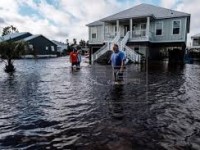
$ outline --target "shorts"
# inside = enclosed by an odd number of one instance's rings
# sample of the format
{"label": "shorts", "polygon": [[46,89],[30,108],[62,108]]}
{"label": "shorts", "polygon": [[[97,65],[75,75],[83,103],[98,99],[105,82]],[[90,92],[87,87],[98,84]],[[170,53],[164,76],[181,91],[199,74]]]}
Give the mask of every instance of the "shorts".
{"label": "shorts", "polygon": [[78,66],[78,63],[77,62],[73,62],[72,64],[72,68],[75,64],[75,66]]}
{"label": "shorts", "polygon": [[115,69],[115,67],[113,72],[114,74],[114,80],[117,81],[123,81],[123,72],[120,72],[120,69]]}

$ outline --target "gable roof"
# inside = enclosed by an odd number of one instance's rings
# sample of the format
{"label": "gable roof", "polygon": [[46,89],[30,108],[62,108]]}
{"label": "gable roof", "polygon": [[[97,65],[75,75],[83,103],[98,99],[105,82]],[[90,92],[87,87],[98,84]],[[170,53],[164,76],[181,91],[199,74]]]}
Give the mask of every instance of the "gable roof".
{"label": "gable roof", "polygon": [[192,36],[190,37],[192,38],[200,38],[200,33]]}
{"label": "gable roof", "polygon": [[93,26],[97,24],[99,25],[101,23],[105,21],[112,21],[120,19],[136,18],[145,17],[152,17],[156,19],[174,18],[179,17],[185,17],[185,16],[189,17],[190,15],[190,14],[165,8],[152,5],[148,4],[141,4],[139,5],[138,5],[128,9],[115,14],[104,18],[102,19],[89,24],[86,26]]}
{"label": "gable roof", "polygon": [[103,21],[107,21],[119,19],[134,18],[142,17],[151,16],[155,17],[157,19],[172,18],[186,16],[190,16],[190,14],[173,10],[160,7],[148,4],[142,4],[135,6],[131,8],[118,13],[107,17],[100,20]]}
{"label": "gable roof", "polygon": [[99,19],[98,21],[95,21],[86,25],[87,26],[99,26],[103,25],[103,21],[102,23]]}
{"label": "gable roof", "polygon": [[31,33],[27,32],[17,32],[19,33],[14,33],[2,36],[0,39],[0,41],[6,41],[12,39],[14,39],[18,37],[23,35],[28,34],[33,35]]}
{"label": "gable roof", "polygon": [[39,37],[41,37],[47,40],[54,45],[57,46],[56,44],[49,39],[44,36],[40,34],[36,35],[34,35],[27,37],[23,39],[22,40],[27,42]]}
{"label": "gable roof", "polygon": [[34,35],[27,37],[22,40],[24,41],[29,41],[40,36],[43,36],[41,35]]}

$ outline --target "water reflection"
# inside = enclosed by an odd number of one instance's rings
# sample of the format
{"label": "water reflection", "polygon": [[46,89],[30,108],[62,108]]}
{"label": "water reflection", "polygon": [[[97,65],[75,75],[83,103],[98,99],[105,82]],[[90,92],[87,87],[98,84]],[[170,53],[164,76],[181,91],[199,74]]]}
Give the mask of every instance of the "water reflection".
{"label": "water reflection", "polygon": [[108,101],[110,112],[112,117],[116,119],[122,119],[123,117],[123,108],[122,103],[126,102],[124,100],[124,96],[123,85],[115,85],[111,88],[110,95],[110,99],[107,99]]}
{"label": "water reflection", "polygon": [[112,85],[112,71],[110,66],[103,66],[97,65],[93,66],[83,63],[80,71],[71,73],[70,63],[65,63],[68,58],[64,58],[40,60],[36,61],[28,60],[17,60],[16,65],[17,71],[13,75],[9,75],[3,72],[3,65],[0,64],[0,123],[0,149],[79,149],[83,150],[94,149],[161,149],[200,149],[199,138],[200,140],[200,113],[199,109],[200,85],[199,77],[200,73],[200,64],[170,65],[166,62],[151,62],[146,69],[141,67],[141,65],[128,65],[126,71],[126,80],[124,85]]}

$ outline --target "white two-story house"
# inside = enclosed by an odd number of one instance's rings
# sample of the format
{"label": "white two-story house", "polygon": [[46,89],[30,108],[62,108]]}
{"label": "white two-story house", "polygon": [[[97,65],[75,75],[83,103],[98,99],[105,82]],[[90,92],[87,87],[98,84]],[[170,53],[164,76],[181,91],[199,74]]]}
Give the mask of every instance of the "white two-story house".
{"label": "white two-story house", "polygon": [[141,4],[136,6],[113,15],[107,17],[97,21],[91,23],[87,25],[89,28],[89,40],[91,59],[92,62],[96,60],[109,50],[112,50],[113,43],[118,44],[121,50],[123,50],[128,58],[135,62],[140,62],[142,56],[152,59],[157,58],[161,52],[166,52],[170,49],[177,48],[181,49],[185,49],[186,46],[187,36],[190,30],[190,14],[182,12],[172,10],[147,4]]}

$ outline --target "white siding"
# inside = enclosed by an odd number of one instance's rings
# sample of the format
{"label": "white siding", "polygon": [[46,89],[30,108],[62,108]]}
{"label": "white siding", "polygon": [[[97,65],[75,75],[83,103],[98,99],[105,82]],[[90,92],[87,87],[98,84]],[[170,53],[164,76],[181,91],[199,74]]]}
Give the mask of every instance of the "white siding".
{"label": "white siding", "polygon": [[106,24],[105,27],[105,40],[109,40],[114,38],[116,34],[115,29],[116,25]]}
{"label": "white siding", "polygon": [[[103,26],[95,26],[93,27],[89,27],[89,43],[92,44],[102,44],[103,42]],[[96,34],[96,38],[92,38],[92,34]]]}
{"label": "white siding", "polygon": [[[186,41],[186,37],[185,39],[187,33],[186,26],[187,19],[185,18],[172,18],[174,19],[170,19],[158,20],[154,22],[151,22],[150,31],[151,31],[151,35],[153,36],[151,41],[154,42],[174,42],[178,41],[177,42],[181,41],[182,42]],[[180,30],[180,34],[173,34],[173,21],[176,20],[180,20],[181,22]],[[156,35],[156,28],[155,26],[156,22],[163,22],[163,28],[162,35]]]}

